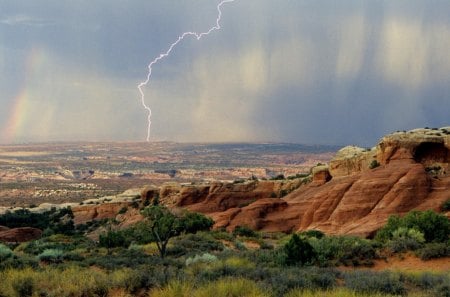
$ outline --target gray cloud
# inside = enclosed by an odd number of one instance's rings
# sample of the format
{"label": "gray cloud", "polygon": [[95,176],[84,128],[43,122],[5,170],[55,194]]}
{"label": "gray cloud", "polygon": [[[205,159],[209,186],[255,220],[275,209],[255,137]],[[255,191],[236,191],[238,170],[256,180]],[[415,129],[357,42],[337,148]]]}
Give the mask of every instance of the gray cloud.
{"label": "gray cloud", "polygon": [[[392,131],[424,126],[448,126],[448,115],[445,109],[450,91],[450,21],[446,12],[450,11],[449,1],[362,1],[350,0],[337,4],[332,1],[299,1],[237,0],[224,6],[222,30],[199,41],[188,39],[173,51],[172,56],[156,66],[150,84],[146,89],[146,100],[154,111],[152,135],[156,139],[182,141],[282,141],[315,143],[372,145],[382,135]],[[53,140],[58,139],[145,140],[146,114],[140,105],[136,85],[145,78],[147,63],[163,51],[185,30],[202,31],[213,25],[216,16],[215,3],[209,0],[157,1],[79,1],[58,1],[44,0],[37,4],[11,2],[2,9],[4,26],[0,26],[0,102],[5,108],[0,110],[0,141]],[[24,97],[20,121],[12,126],[11,111],[20,95]],[[53,26],[39,26],[39,21],[52,20]]]}
{"label": "gray cloud", "polygon": [[2,24],[12,26],[38,26],[38,27],[51,25],[53,23],[52,22],[42,19],[23,14],[17,14],[19,15],[8,16],[1,19],[0,20],[0,24]]}

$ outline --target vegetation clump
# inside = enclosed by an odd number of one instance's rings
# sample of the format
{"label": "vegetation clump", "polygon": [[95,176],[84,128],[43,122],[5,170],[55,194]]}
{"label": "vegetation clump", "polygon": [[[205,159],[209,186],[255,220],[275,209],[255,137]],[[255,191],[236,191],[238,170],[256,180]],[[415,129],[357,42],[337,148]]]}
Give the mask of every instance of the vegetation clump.
{"label": "vegetation clump", "polygon": [[[401,217],[392,217],[374,240],[350,236],[329,236],[318,230],[310,230],[298,234],[268,233],[258,232],[244,226],[238,227],[231,233],[221,230],[210,231],[213,221],[200,214],[169,209],[156,203],[141,210],[146,220],[124,229],[119,229],[117,225],[105,222],[100,225],[89,225],[108,229],[95,241],[78,231],[72,234],[54,234],[20,245],[0,245],[0,296],[220,296],[266,296],[270,297],[327,296],[399,296],[415,292],[416,296],[448,296],[450,275],[444,272],[425,273],[381,272],[366,270],[337,270],[336,266],[369,266],[387,251],[394,254],[412,250],[419,257],[425,260],[449,255],[448,241],[444,240],[446,227],[441,215],[431,212],[414,212]],[[440,224],[439,226],[429,225],[429,221]]]}

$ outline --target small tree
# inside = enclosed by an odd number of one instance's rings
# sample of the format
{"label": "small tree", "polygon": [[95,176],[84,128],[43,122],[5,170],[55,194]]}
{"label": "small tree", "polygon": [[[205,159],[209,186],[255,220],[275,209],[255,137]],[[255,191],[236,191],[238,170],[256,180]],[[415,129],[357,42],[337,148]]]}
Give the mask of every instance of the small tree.
{"label": "small tree", "polygon": [[294,265],[298,264],[303,265],[310,263],[313,261],[316,255],[314,249],[307,241],[296,234],[293,234],[291,238],[288,243],[284,247],[284,251],[286,255],[286,265]]}
{"label": "small tree", "polygon": [[166,207],[158,205],[154,205],[146,208],[142,211],[143,216],[147,218],[151,232],[154,237],[158,250],[162,259],[165,257],[167,250],[167,246],[171,238],[183,233],[195,233],[202,230],[209,230],[214,222],[210,219],[200,214],[186,212],[179,216],[178,216],[173,213]]}

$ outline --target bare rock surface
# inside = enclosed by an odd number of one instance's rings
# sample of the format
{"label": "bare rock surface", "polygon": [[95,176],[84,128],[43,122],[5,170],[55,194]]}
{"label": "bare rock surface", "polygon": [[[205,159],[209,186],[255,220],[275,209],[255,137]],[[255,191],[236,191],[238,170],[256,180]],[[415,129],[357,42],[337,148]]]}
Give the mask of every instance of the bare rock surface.
{"label": "bare rock surface", "polygon": [[23,227],[21,228],[14,228],[1,231],[0,232],[0,242],[14,243],[18,243],[25,242],[33,240],[38,239],[41,237],[42,233],[43,232],[39,229],[27,227]]}

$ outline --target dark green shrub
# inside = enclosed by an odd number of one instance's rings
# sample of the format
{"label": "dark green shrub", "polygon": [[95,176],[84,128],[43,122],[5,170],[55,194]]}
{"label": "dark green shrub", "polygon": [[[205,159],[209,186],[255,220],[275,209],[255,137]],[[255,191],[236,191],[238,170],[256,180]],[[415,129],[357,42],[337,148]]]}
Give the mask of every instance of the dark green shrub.
{"label": "dark green shrub", "polygon": [[450,256],[450,248],[449,244],[445,243],[430,243],[428,244],[427,244],[422,248],[417,251],[417,255],[423,260],[427,260],[435,258],[440,258]]}
{"label": "dark green shrub", "polygon": [[4,261],[12,257],[13,257],[13,253],[11,249],[8,247],[2,244],[0,244],[0,262]]}
{"label": "dark green shrub", "polygon": [[196,234],[188,234],[179,236],[173,239],[173,244],[167,249],[167,254],[176,257],[180,257],[185,255],[192,256],[196,254],[206,253],[207,252],[222,251],[224,248],[223,244],[219,241],[215,240],[210,234],[201,232]]}
{"label": "dark green shrub", "polygon": [[237,226],[233,231],[233,235],[236,236],[253,237],[258,237],[258,234],[254,231],[248,227],[246,226]]}
{"label": "dark green shrub", "polygon": [[114,231],[110,230],[105,234],[100,234],[99,239],[99,246],[109,248],[123,247],[127,248],[130,244],[130,243],[121,231]]}
{"label": "dark green shrub", "polygon": [[381,164],[376,160],[372,160],[372,161],[369,166],[369,169],[373,169],[379,167]]}
{"label": "dark green shrub", "polygon": [[125,206],[123,207],[119,210],[118,214],[124,214],[128,211],[128,207]]}
{"label": "dark green shrub", "polygon": [[344,278],[346,287],[357,292],[364,293],[379,293],[397,295],[402,295],[406,293],[405,287],[399,275],[393,273],[387,272],[358,271],[357,271],[353,271],[345,274]]}
{"label": "dark green shrub", "polygon": [[214,225],[214,221],[210,218],[202,214],[193,212],[187,212],[184,216],[182,223],[183,223],[183,231],[186,233],[195,233],[199,231],[205,231],[210,230],[213,225]]}
{"label": "dark green shrub", "polygon": [[303,236],[311,238],[312,237],[319,239],[323,238],[325,235],[322,231],[316,230],[309,230],[299,233]]}
{"label": "dark green shrub", "polygon": [[308,242],[307,240],[303,239],[296,234],[293,234],[291,238],[287,244],[283,248],[286,255],[285,263],[288,265],[302,265],[311,264],[315,260],[316,254],[312,246]]}
{"label": "dark green shrub", "polygon": [[441,207],[442,211],[450,211],[450,199],[449,199],[443,203]]}
{"label": "dark green shrub", "polygon": [[21,297],[30,297],[33,295],[33,291],[35,284],[34,285],[34,280],[30,277],[19,278],[16,282],[14,282],[12,286],[17,295]]}

